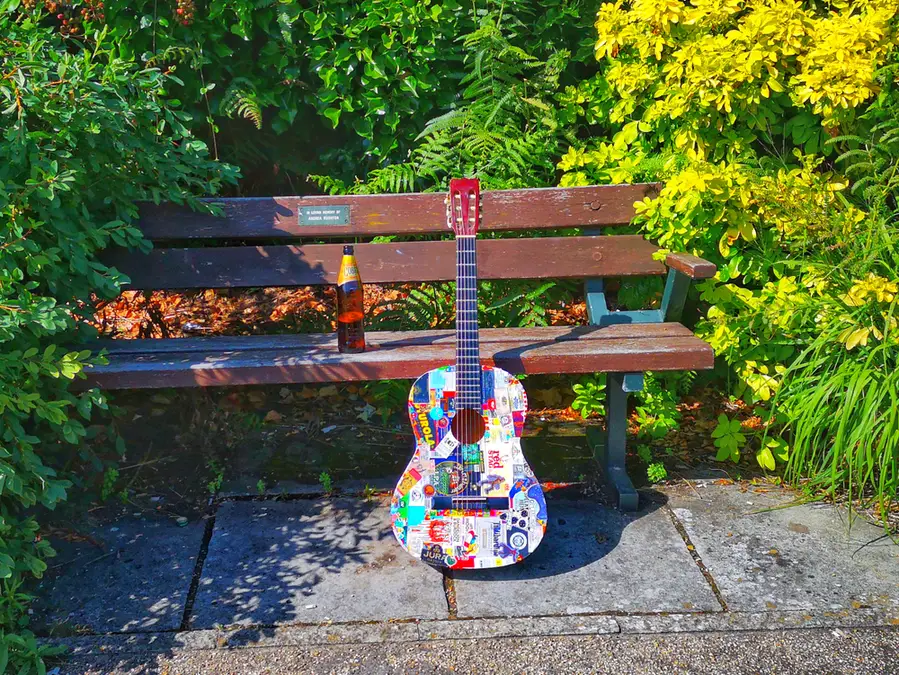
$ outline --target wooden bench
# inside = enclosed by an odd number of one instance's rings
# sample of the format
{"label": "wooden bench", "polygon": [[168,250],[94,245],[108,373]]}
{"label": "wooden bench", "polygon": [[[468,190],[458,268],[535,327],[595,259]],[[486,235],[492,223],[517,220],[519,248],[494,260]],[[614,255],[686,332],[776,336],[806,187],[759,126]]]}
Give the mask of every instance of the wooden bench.
{"label": "wooden bench", "polygon": [[[652,257],[657,248],[640,236],[591,234],[524,238],[490,238],[490,231],[529,231],[581,227],[597,233],[597,228],[625,224],[633,218],[633,203],[657,191],[656,184],[495,191],[483,193],[481,238],[478,244],[478,267],[480,279],[585,278],[589,326],[481,329],[481,360],[515,373],[608,373],[608,437],[599,452],[622,509],[636,509],[638,497],[624,470],[627,393],[641,389],[643,371],[711,369],[713,350],[679,322],[690,281],[715,275],[715,265],[689,255],[668,255],[667,267]],[[455,279],[455,245],[446,226],[444,194],[424,194],[216,199],[225,217],[214,217],[166,204],[142,208],[139,226],[156,247],[148,254],[120,249],[111,251],[107,261],[129,276],[131,289],[191,289],[306,286],[335,284],[342,252],[342,243],[302,243],[297,240],[368,240],[379,235],[446,234],[445,240],[356,244],[356,255],[364,283],[427,282]],[[89,369],[87,384],[110,388],[142,388],[327,382],[414,378],[434,366],[455,363],[454,331],[367,332],[370,349],[362,354],[339,354],[333,334],[114,340],[103,341],[109,364]],[[611,313],[606,304],[604,278],[667,274],[661,309]]]}

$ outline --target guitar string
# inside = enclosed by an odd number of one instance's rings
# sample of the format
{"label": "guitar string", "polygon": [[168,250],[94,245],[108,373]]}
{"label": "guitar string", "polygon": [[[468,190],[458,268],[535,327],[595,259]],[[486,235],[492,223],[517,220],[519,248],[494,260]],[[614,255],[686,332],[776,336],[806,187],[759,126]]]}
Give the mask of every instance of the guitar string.
{"label": "guitar string", "polygon": [[[476,346],[473,335],[477,325],[477,316],[471,317],[472,312],[476,312],[476,270],[474,240],[474,235],[466,231],[467,236],[462,239],[462,297],[463,301],[462,348],[463,389],[464,407],[467,413],[469,406],[473,409],[463,417],[466,439],[470,442],[462,445],[463,466],[466,476],[465,495],[471,497],[478,495],[475,487],[476,480],[475,443],[472,442],[477,430],[476,409],[479,388],[476,381],[480,376],[478,355],[474,353]],[[461,206],[463,222],[470,225],[478,208],[474,191],[469,191],[461,201]]]}
{"label": "guitar string", "polygon": [[[463,474],[465,470],[464,441],[467,433],[464,409],[465,389],[464,384],[464,355],[465,351],[464,330],[464,240],[463,236],[458,236],[457,245],[459,252],[459,262],[457,274],[457,289],[458,293],[457,310],[458,331],[457,342],[459,351],[458,355],[457,376],[459,383],[457,387],[457,393],[460,397],[461,410],[457,410],[457,414],[461,415],[460,422],[459,454],[462,461]],[[464,202],[463,196],[460,192],[458,196],[459,203],[457,215],[457,223],[461,234],[463,226],[464,212],[462,206]],[[458,503],[454,498],[453,505]]]}
{"label": "guitar string", "polygon": [[[465,284],[466,288],[465,329],[467,343],[465,353],[466,364],[468,371],[467,375],[470,400],[468,405],[475,406],[475,384],[476,370],[472,355],[474,344],[471,333],[476,325],[477,316],[473,317],[476,323],[472,323],[472,312],[477,310],[474,285],[474,272],[472,265],[474,258],[473,239],[469,237],[465,239],[466,259],[466,275]],[[474,470],[472,458],[472,448],[476,427],[476,423],[473,414],[469,414],[468,447],[468,461],[469,467],[467,491],[469,495],[474,495]],[[472,204],[473,192],[468,192],[467,216],[470,228],[472,224],[472,211],[477,209],[477,204]]]}
{"label": "guitar string", "polygon": [[[475,190],[450,195],[449,205],[451,218],[456,224],[457,250],[457,320],[459,324],[457,332],[457,413],[462,415],[459,426],[462,438],[467,439],[475,435],[484,422],[475,418],[475,414],[482,414],[477,408],[482,407],[481,392],[482,369],[480,365],[477,335],[476,234],[458,235],[462,225],[474,222],[479,206]],[[480,475],[483,463],[479,442],[466,444],[460,441],[459,445],[463,472],[467,480],[462,493],[467,497],[481,497]],[[454,505],[461,500],[451,499]],[[470,411],[471,415],[463,414]]]}
{"label": "guitar string", "polygon": [[[466,460],[465,441],[468,437],[468,421],[466,411],[467,400],[466,347],[466,334],[465,275],[466,271],[464,225],[467,214],[465,212],[466,196],[459,192],[458,197],[458,210],[456,210],[456,195],[453,196],[453,209],[456,216],[458,261],[457,268],[457,322],[459,323],[457,333],[457,376],[458,380],[457,393],[459,400],[457,407],[457,414],[461,416],[460,423],[459,455],[462,462],[462,470],[467,483],[470,479]],[[453,505],[458,504],[457,500],[453,499]],[[462,489],[467,492],[467,484]]]}
{"label": "guitar string", "polygon": [[[467,259],[466,252],[468,238],[464,237],[460,239],[461,257],[460,282],[462,304],[460,308],[462,321],[460,340],[462,350],[460,368],[460,375],[463,380],[463,407],[465,411],[462,418],[464,439],[469,440],[471,434],[470,417],[467,413],[467,407],[470,403],[470,374],[467,359],[468,355],[467,332],[468,307],[467,300]],[[460,220],[464,230],[469,217],[468,200],[469,194],[460,194]],[[463,463],[463,470],[466,476],[465,491],[467,494],[471,477],[466,466],[466,445],[464,441],[460,446]],[[469,234],[466,229],[465,234]]]}

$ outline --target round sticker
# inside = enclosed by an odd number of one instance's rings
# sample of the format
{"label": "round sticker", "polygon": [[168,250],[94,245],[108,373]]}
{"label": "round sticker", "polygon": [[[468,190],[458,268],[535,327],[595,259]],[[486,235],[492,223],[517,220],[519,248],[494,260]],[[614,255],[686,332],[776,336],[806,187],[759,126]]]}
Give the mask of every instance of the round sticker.
{"label": "round sticker", "polygon": [[439,420],[444,417],[444,412],[442,408],[438,406],[434,406],[429,412],[429,417],[434,420]]}
{"label": "round sticker", "polygon": [[436,465],[433,478],[436,491],[444,495],[452,495],[460,493],[467,487],[469,477],[460,463],[448,461]]}
{"label": "round sticker", "polygon": [[430,497],[434,495],[436,491],[433,485],[427,484],[429,485],[425,485],[423,490],[425,495]]}
{"label": "round sticker", "polygon": [[517,550],[524,548],[527,544],[527,538],[525,534],[520,532],[516,532],[511,534],[509,538],[509,543],[511,547]]}

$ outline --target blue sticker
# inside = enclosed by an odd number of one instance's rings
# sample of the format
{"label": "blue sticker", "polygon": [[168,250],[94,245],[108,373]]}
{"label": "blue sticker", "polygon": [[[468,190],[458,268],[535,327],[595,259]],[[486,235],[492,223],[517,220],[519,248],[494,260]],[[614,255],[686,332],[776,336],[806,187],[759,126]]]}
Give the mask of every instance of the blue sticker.
{"label": "blue sticker", "polygon": [[[429,403],[429,391],[427,385],[427,377],[418,379],[413,385],[411,398],[413,403]],[[420,381],[424,378],[424,382]]]}
{"label": "blue sticker", "polygon": [[407,527],[414,527],[420,524],[424,521],[426,510],[424,506],[409,506],[407,509]]}
{"label": "blue sticker", "polygon": [[495,386],[494,373],[492,369],[482,370],[482,398],[487,399],[494,398],[494,390]]}
{"label": "blue sticker", "polygon": [[443,409],[439,406],[435,406],[429,411],[429,415],[432,420],[440,420],[444,415]]}

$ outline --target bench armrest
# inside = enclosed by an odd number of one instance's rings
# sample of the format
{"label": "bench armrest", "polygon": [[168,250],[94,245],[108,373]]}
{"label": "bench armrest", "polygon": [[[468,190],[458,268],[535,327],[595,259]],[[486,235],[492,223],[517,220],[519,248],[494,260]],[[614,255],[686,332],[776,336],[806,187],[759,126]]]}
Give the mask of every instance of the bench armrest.
{"label": "bench armrest", "polygon": [[663,296],[661,312],[664,321],[680,321],[690,285],[693,281],[711,278],[715,275],[717,270],[716,265],[693,255],[678,253],[672,253],[667,255],[665,262],[669,269],[668,275]]}
{"label": "bench armrest", "polygon": [[692,255],[680,253],[672,253],[667,255],[665,262],[668,267],[677,271],[694,280],[713,278],[717,270],[716,265],[701,258]]}

